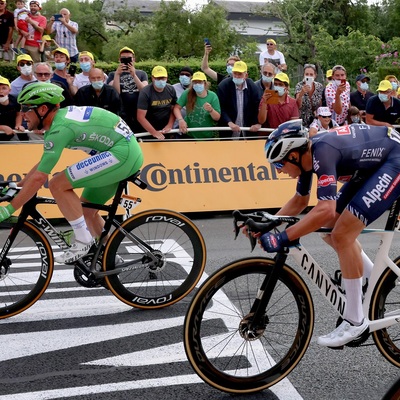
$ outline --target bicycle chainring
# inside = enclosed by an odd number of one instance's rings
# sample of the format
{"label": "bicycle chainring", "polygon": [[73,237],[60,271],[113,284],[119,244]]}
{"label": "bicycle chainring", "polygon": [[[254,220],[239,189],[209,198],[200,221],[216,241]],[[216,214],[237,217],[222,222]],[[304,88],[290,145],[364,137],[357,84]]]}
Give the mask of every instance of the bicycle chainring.
{"label": "bicycle chainring", "polygon": [[[74,278],[78,284],[84,287],[89,288],[97,287],[105,285],[104,278],[94,278],[77,266],[74,266]],[[88,254],[81,259],[89,269],[92,261],[92,254]],[[101,264],[101,260],[97,260],[96,267],[97,270],[101,270],[102,266]]]}

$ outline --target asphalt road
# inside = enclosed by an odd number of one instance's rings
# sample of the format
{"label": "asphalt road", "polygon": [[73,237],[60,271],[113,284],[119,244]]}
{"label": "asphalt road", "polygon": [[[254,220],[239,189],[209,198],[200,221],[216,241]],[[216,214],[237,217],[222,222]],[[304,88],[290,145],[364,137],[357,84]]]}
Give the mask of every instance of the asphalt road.
{"label": "asphalt road", "polygon": [[[322,348],[315,343],[316,337],[333,329],[336,319],[335,313],[317,291],[313,290],[316,315],[316,321],[313,340],[302,361],[286,379],[269,390],[246,396],[234,396],[220,392],[202,382],[194,373],[186,359],[182,342],[182,325],[190,296],[169,308],[152,311],[131,309],[103,289],[85,289],[76,284],[70,268],[57,266],[51,285],[41,300],[25,312],[12,318],[0,321],[1,346],[0,357],[0,400],[73,399],[147,399],[202,400],[221,399],[342,400],[380,400],[388,387],[399,375],[399,370],[384,359],[369,338],[366,347],[336,351]],[[208,218],[194,218],[205,238],[208,252],[206,274],[211,273],[226,263],[239,258],[250,256],[248,240],[242,236],[233,242],[231,217],[227,216]],[[337,269],[336,257],[315,233],[303,239],[303,243],[328,272]],[[376,239],[362,238],[367,253],[372,254]],[[400,254],[400,242],[398,236],[392,249],[394,255]],[[0,233],[0,243],[4,243],[5,231]],[[256,248],[254,255],[261,255],[262,251]]]}

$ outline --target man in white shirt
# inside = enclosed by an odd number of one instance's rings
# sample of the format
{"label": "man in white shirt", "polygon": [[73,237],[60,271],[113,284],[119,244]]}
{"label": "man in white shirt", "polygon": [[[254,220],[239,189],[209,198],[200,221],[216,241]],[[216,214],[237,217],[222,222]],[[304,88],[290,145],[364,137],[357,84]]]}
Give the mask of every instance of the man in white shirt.
{"label": "man in white shirt", "polygon": [[266,42],[267,47],[267,51],[261,52],[259,58],[259,63],[261,67],[268,62],[273,64],[276,68],[276,73],[283,72],[287,70],[287,66],[286,64],[284,55],[276,49],[277,47],[275,40],[269,38]]}

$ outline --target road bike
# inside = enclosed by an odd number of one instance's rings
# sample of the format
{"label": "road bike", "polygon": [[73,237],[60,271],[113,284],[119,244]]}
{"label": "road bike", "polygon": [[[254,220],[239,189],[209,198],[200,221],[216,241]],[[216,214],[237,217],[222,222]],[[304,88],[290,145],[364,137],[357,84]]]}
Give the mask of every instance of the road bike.
{"label": "road bike", "polygon": [[[195,294],[188,308],[184,324],[184,344],[187,357],[195,372],[208,384],[222,391],[239,394],[253,393],[269,388],[287,376],[303,358],[312,337],[314,324],[314,309],[312,295],[302,276],[286,263],[288,256],[292,256],[297,265],[318,289],[339,315],[338,324],[342,321],[346,302],[345,292],[340,285],[340,280],[328,275],[299,241],[292,247],[286,248],[276,254],[274,258],[264,257],[245,258],[229,263],[208,277]],[[373,269],[364,293],[363,310],[369,321],[369,330],[378,349],[387,360],[400,368],[400,256],[392,262],[388,255],[395,232],[399,230],[400,199],[390,209],[385,229],[365,229],[361,234],[378,235],[379,241]],[[234,211],[234,224],[237,237],[241,227],[245,226],[253,233],[264,233],[275,229],[280,225],[291,226],[299,220],[295,217],[274,216],[265,212],[246,214]],[[346,345],[350,347],[359,346],[369,338],[368,332],[360,338]],[[253,249],[257,240],[250,234]],[[329,229],[322,229],[318,231],[328,233]]]}
{"label": "road bike", "polygon": [[[175,211],[160,209],[148,210],[130,216],[122,222],[118,210],[119,205],[130,211],[141,202],[140,198],[130,196],[126,194],[128,181],[143,189],[147,186],[140,180],[137,173],[119,183],[115,196],[110,204],[81,203],[85,207],[100,210],[106,214],[104,229],[98,241],[92,247],[87,255],[73,263],[75,280],[84,287],[95,287],[102,285],[120,300],[130,306],[146,309],[154,309],[172,305],[187,295],[195,286],[204,271],[206,259],[206,248],[204,240],[198,228],[189,218]],[[56,205],[54,198],[40,197],[36,195],[23,206],[18,217],[12,217],[2,223],[0,227],[11,229],[0,251],[0,319],[11,317],[28,309],[43,295],[50,283],[54,268],[54,256],[50,241],[63,252],[70,247],[72,230],[60,231],[54,228],[45,216],[36,209],[38,205]],[[0,182],[6,193],[0,198],[0,202],[9,201],[18,194],[19,189],[14,182]]]}

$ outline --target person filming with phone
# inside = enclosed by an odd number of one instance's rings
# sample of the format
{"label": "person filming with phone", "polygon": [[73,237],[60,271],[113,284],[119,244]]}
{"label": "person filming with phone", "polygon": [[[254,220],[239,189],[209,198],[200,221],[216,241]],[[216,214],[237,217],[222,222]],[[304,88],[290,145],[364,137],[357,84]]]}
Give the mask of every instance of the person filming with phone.
{"label": "person filming with phone", "polygon": [[288,75],[282,72],[279,73],[274,76],[274,90],[265,90],[259,105],[258,121],[264,128],[277,128],[282,123],[290,120],[299,118],[299,110],[295,99],[289,96],[289,87],[290,81]]}
{"label": "person filming with phone", "polygon": [[68,50],[64,48],[59,47],[53,51],[55,66],[55,70],[53,75],[52,80],[60,82],[67,88],[72,96],[77,92],[77,88],[73,84],[76,69],[76,65],[70,65],[70,56]]}
{"label": "person filming with phone", "polygon": [[56,33],[55,40],[60,47],[67,49],[70,55],[70,62],[74,63],[78,61],[78,56],[79,52],[77,47],[76,38],[78,34],[79,30],[78,23],[70,20],[70,11],[65,8],[61,9],[59,14],[52,15],[49,20],[46,27],[46,31],[49,35],[54,32]]}
{"label": "person filming with phone", "polygon": [[309,126],[315,117],[315,112],[322,104],[322,99],[324,90],[324,86],[320,83],[316,82],[317,74],[317,70],[315,64],[304,64],[304,73],[303,80],[296,85],[295,90],[295,97],[300,113],[300,117],[303,122],[303,126],[309,127]]}
{"label": "person filming with phone", "polygon": [[331,111],[332,115],[332,119],[336,121],[340,126],[346,124],[348,112],[350,105],[350,85],[346,79],[346,69],[341,65],[337,65],[332,68],[332,81],[326,86],[325,91],[326,104]]}
{"label": "person filming with phone", "polygon": [[135,68],[135,54],[134,50],[126,46],[119,50],[119,61],[120,63],[116,71],[110,73],[106,83],[113,86],[119,94],[122,103],[122,107],[120,115],[129,126],[133,132],[140,133],[144,131],[143,128],[137,120],[137,105],[140,91],[148,85],[148,76],[146,72]]}

